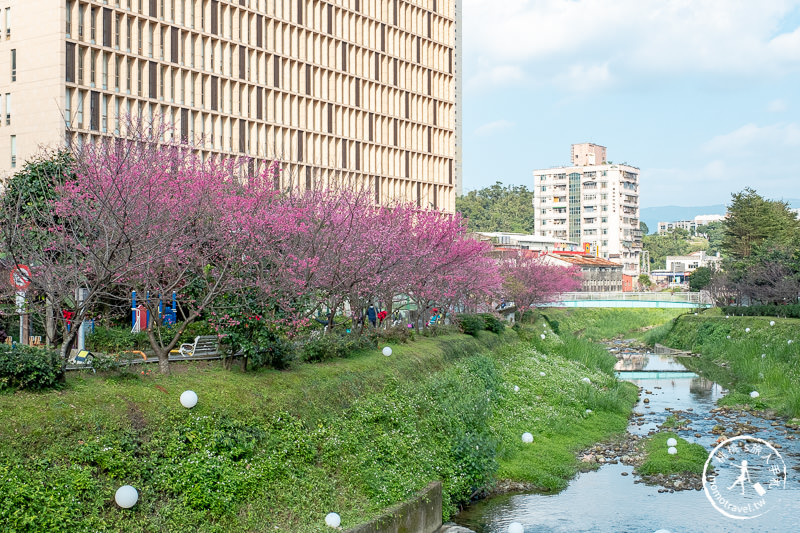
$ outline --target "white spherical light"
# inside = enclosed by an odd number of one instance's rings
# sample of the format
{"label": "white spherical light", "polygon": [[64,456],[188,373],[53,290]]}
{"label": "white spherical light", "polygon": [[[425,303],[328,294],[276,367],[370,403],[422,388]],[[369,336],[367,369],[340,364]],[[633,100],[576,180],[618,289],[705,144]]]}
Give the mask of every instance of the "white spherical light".
{"label": "white spherical light", "polygon": [[138,502],[138,492],[132,485],[123,485],[116,490],[115,497],[116,504],[123,508],[131,508]]}
{"label": "white spherical light", "polygon": [[766,357],[766,354],[763,354],[762,352],[761,357],[762,359]]}
{"label": "white spherical light", "polygon": [[325,518],[325,522],[329,527],[338,528],[341,522],[341,518],[340,515],[334,512],[332,512],[327,514]]}
{"label": "white spherical light", "polygon": [[521,524],[517,522],[512,522],[508,527],[507,533],[524,533],[524,529],[522,525],[523,524]]}
{"label": "white spherical light", "polygon": [[774,326],[775,325],[775,321],[773,320],[769,322],[770,326]]}
{"label": "white spherical light", "polygon": [[668,454],[673,455],[677,454],[677,448],[673,446],[668,448]]}
{"label": "white spherical light", "polygon": [[726,315],[726,319],[730,318],[729,315]]}
{"label": "white spherical light", "polygon": [[586,377],[583,377],[581,380],[582,382],[587,384],[591,384],[591,382],[590,378]]}
{"label": "white spherical light", "polygon": [[793,341],[791,340],[793,339],[789,339],[787,342],[787,344],[792,344]]}
{"label": "white spherical light", "polygon": [[533,441],[533,436],[530,432],[526,432],[522,434],[522,442],[525,443],[532,443]]}
{"label": "white spherical light", "polygon": [[760,396],[759,392],[755,391],[753,391],[750,393],[750,397],[753,398],[758,398]]}
{"label": "white spherical light", "polygon": [[546,337],[546,336],[543,332],[540,336],[543,341]]}
{"label": "white spherical light", "polygon": [[592,414],[593,411],[590,409],[586,409],[585,412],[588,416],[588,414]]}
{"label": "white spherical light", "polygon": [[517,392],[519,392],[520,389],[518,385],[517,387],[515,384],[514,389],[514,391]]}
{"label": "white spherical light", "polygon": [[387,357],[392,355],[392,348],[388,346],[387,346],[382,349],[382,354]]}
{"label": "white spherical light", "polygon": [[750,332],[750,328],[748,327],[749,328],[745,328],[745,332],[748,333]]}
{"label": "white spherical light", "polygon": [[669,438],[667,441],[667,446],[669,447],[673,447],[677,446],[677,440],[674,438]]}
{"label": "white spherical light", "polygon": [[543,377],[547,374],[546,373],[542,371],[542,372],[539,373],[541,377]]}
{"label": "white spherical light", "polygon": [[198,396],[194,391],[188,390],[182,393],[180,397],[180,403],[186,408],[192,408],[198,403]]}
{"label": "white spherical light", "polygon": [[727,335],[727,339],[730,339],[732,337],[729,335]]}

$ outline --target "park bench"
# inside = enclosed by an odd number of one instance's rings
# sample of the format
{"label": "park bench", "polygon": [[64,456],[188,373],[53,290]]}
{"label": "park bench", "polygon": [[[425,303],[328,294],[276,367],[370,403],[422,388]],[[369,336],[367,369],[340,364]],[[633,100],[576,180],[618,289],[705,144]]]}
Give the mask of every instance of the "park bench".
{"label": "park bench", "polygon": [[179,352],[180,356],[184,358],[196,359],[217,358],[219,355],[219,339],[217,335],[202,335],[196,337],[193,343],[185,343],[180,345]]}

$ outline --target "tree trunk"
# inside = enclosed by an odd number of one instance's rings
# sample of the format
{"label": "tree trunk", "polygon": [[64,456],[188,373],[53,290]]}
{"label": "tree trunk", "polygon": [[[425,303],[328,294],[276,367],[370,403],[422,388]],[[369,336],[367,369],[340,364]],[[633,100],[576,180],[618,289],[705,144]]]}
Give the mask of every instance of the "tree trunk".
{"label": "tree trunk", "polygon": [[54,315],[53,302],[52,296],[48,295],[46,298],[46,308],[45,312],[46,316],[46,346],[49,348],[53,346],[55,342],[56,332],[56,324]]}

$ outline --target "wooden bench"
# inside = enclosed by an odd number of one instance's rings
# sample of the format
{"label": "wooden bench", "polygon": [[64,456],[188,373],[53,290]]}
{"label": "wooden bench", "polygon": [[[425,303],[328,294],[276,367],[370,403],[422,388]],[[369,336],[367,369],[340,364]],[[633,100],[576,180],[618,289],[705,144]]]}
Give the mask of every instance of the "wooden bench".
{"label": "wooden bench", "polygon": [[217,335],[202,335],[196,337],[193,343],[185,343],[180,345],[179,352],[180,356],[184,358],[198,359],[203,358],[215,358],[219,356],[219,339]]}

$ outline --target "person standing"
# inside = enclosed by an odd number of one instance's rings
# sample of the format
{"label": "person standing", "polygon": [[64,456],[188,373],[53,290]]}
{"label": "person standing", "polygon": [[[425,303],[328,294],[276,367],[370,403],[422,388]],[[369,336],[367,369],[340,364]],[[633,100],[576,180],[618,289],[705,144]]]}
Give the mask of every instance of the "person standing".
{"label": "person standing", "polygon": [[367,310],[367,317],[369,321],[373,327],[376,327],[377,323],[377,313],[373,305],[371,304],[370,304]]}

